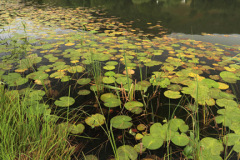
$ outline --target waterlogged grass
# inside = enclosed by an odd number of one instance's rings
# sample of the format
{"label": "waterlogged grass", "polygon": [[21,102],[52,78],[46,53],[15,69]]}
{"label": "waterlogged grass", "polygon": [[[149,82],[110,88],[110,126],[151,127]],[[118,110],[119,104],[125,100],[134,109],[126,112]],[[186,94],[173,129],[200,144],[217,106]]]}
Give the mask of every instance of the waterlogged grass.
{"label": "waterlogged grass", "polygon": [[[1,128],[0,132],[1,140],[1,158],[6,159],[45,159],[97,159],[103,155],[90,155],[97,152],[98,145],[92,147],[94,151],[84,150],[84,144],[76,140],[77,150],[74,146],[72,140],[79,138],[86,141],[87,137],[94,144],[96,138],[104,139],[102,143],[111,147],[112,151],[108,158],[114,157],[118,159],[167,158],[176,157],[180,159],[229,159],[233,153],[239,153],[240,121],[239,97],[236,84],[240,81],[239,48],[228,46],[218,45],[186,39],[174,39],[167,36],[157,37],[152,39],[140,38],[120,25],[117,19],[94,17],[89,13],[96,10],[85,8],[67,9],[51,7],[42,9],[27,7],[21,10],[15,9],[16,15],[9,6],[5,5],[6,10],[0,12],[3,16],[2,21],[10,23],[16,19],[24,21],[15,31],[23,31],[23,34],[15,34],[6,30],[2,30],[2,35],[7,33],[13,36],[1,39],[1,53],[6,55],[1,57],[0,69],[1,93]],[[54,31],[58,27],[76,29],[80,30],[64,30],[60,32]],[[148,155],[149,151],[153,153],[155,149],[159,155],[152,156]],[[104,33],[100,33],[100,27],[104,27]],[[94,21],[101,21],[100,25]],[[208,128],[213,128],[209,133]],[[118,131],[122,131],[120,136]]]}

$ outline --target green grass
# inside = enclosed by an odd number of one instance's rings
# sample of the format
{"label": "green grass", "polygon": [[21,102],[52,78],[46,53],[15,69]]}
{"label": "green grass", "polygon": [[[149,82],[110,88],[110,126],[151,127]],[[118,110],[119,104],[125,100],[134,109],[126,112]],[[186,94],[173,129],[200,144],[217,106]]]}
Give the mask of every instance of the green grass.
{"label": "green grass", "polygon": [[28,106],[24,104],[24,100],[28,93],[26,93],[22,96],[16,94],[11,91],[4,91],[4,86],[1,84],[0,101],[0,159],[6,159],[10,160],[15,159],[70,159],[70,158],[74,151],[75,147],[70,145],[69,146],[68,137],[69,132],[65,129],[63,130],[48,118],[43,116],[41,112],[29,112],[28,107],[38,107],[36,106]]}

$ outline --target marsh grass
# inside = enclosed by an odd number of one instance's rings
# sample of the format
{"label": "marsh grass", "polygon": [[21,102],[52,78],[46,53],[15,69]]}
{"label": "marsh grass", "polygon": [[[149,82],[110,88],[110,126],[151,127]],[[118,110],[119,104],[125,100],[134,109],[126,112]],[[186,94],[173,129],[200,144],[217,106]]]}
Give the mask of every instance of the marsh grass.
{"label": "marsh grass", "polygon": [[11,160],[24,159],[69,159],[74,152],[75,147],[70,145],[68,141],[68,137],[69,131],[66,129],[62,129],[58,127],[55,123],[48,118],[44,119],[42,113],[37,110],[34,112],[32,112],[27,108],[32,107],[39,107],[37,106],[27,106],[24,102],[25,98],[28,93],[25,93],[23,96],[17,95],[10,91],[5,91],[3,85],[1,85],[0,100],[0,159],[7,159]]}

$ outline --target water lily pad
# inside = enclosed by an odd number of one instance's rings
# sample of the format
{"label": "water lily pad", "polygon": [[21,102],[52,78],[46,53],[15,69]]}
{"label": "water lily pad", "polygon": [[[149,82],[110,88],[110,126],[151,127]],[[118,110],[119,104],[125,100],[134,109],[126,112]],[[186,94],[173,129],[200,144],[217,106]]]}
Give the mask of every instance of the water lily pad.
{"label": "water lily pad", "polygon": [[67,107],[72,105],[72,103],[73,105],[75,101],[74,98],[66,96],[62,97],[61,96],[60,100],[56,100],[54,104],[61,107]]}
{"label": "water lily pad", "polygon": [[22,79],[21,74],[17,73],[10,73],[7,75],[2,75],[2,78],[4,81],[5,82],[10,86],[18,86],[26,83],[27,81],[28,83],[28,79],[27,78],[23,78]]}
{"label": "water lily pad", "polygon": [[100,98],[102,101],[106,102],[110,99],[117,99],[117,96],[112,93],[105,93],[103,94],[102,94]]}
{"label": "water lily pad", "polygon": [[182,133],[181,135],[179,133],[175,134],[175,135],[171,140],[174,144],[182,147],[187,145],[189,143],[189,139],[190,139],[186,134]]}
{"label": "water lily pad", "polygon": [[213,88],[218,88],[219,86],[219,84],[213,80],[206,78],[201,81],[203,82],[209,87],[207,88],[215,87]]}
{"label": "water lily pad", "polygon": [[116,66],[114,65],[120,64],[116,61],[109,61],[105,64],[111,66]]}
{"label": "water lily pad", "polygon": [[113,77],[115,74],[115,72],[111,71],[109,71],[104,74],[106,76]]}
{"label": "water lily pad", "polygon": [[215,157],[219,157],[220,154],[223,150],[223,146],[221,142],[220,142],[216,139],[209,137],[205,137],[207,138],[203,138],[200,142],[200,145],[202,149],[203,153],[202,151],[200,157],[206,157],[203,159],[210,159],[214,158],[215,159],[220,159]]}
{"label": "water lily pad", "polygon": [[121,105],[121,100],[117,99],[109,99],[105,101],[104,105],[107,107],[111,108],[116,107]]}
{"label": "water lily pad", "polygon": [[167,89],[169,89],[173,91],[178,91],[182,89],[182,87],[181,86],[176,84],[171,84],[173,85],[169,85],[168,84]]}
{"label": "water lily pad", "polygon": [[135,145],[134,148],[138,153],[146,151],[146,147],[142,145],[140,144],[142,143],[139,143]]}
{"label": "water lily pad", "polygon": [[229,85],[228,85],[224,83],[218,82],[219,86],[219,89],[224,90],[229,88]]}
{"label": "water lily pad", "polygon": [[186,123],[181,119],[176,118],[172,119],[169,121],[170,128],[171,130],[176,132],[177,130],[178,132],[178,128],[181,132],[187,132],[189,128],[188,125],[184,124]]}
{"label": "water lily pad", "polygon": [[90,91],[85,89],[81,90],[79,90],[78,93],[80,95],[86,95],[90,94]]}
{"label": "water lily pad", "polygon": [[125,108],[130,111],[134,110],[132,109],[136,109],[144,106],[143,105],[141,102],[135,101],[130,101],[126,103],[125,104]]}
{"label": "water lily pad", "polygon": [[103,125],[105,122],[105,117],[102,115],[97,113],[97,114],[90,116],[92,117],[87,117],[85,120],[86,124],[87,124],[93,128],[96,127]]}
{"label": "water lily pad", "polygon": [[233,99],[237,97],[236,96],[232,94],[225,92],[220,92],[219,95],[223,98],[229,99]]}
{"label": "water lily pad", "polygon": [[174,91],[168,90],[164,92],[164,95],[169,98],[173,99],[177,99],[181,97],[181,96],[180,92],[176,91]]}
{"label": "water lily pad", "polygon": [[52,78],[58,79],[59,78],[63,78],[64,77],[66,73],[63,71],[58,71],[53,73],[49,76]]}
{"label": "water lily pad", "polygon": [[138,154],[136,150],[131,146],[127,145],[122,145],[124,146],[120,146],[117,150],[118,155],[119,159],[120,160],[136,160],[138,156]]}
{"label": "water lily pad", "polygon": [[103,83],[104,83],[108,84],[113,83],[115,82],[115,78],[113,77],[103,77],[103,81],[102,79]]}
{"label": "water lily pad", "polygon": [[231,83],[236,83],[236,81],[240,79],[240,78],[235,75],[234,73],[227,71],[223,71],[220,73],[220,77],[226,82]]}
{"label": "water lily pad", "polygon": [[118,115],[120,116],[116,116],[112,118],[110,122],[114,128],[122,129],[126,129],[132,126],[133,125],[130,121],[133,119],[131,117],[124,115]]}
{"label": "water lily pad", "polygon": [[102,91],[104,89],[103,85],[92,85],[90,88],[90,90],[95,91],[93,92]]}
{"label": "water lily pad", "polygon": [[143,135],[139,133],[137,133],[135,137],[136,140],[141,140],[143,137]]}
{"label": "water lily pad", "polygon": [[217,99],[216,101],[217,105],[219,105],[221,107],[225,107],[226,108],[230,107],[233,108],[237,108],[238,107],[238,103],[237,105],[236,101],[228,99],[222,98],[224,99]]}
{"label": "water lily pad", "polygon": [[124,84],[122,85],[130,83],[131,84],[132,83],[132,79],[125,77],[118,77],[116,80],[117,83],[120,84]]}
{"label": "water lily pad", "polygon": [[142,140],[143,145],[148,149],[155,150],[159,148],[163,145],[163,139],[160,137],[154,137],[151,135],[145,135]]}
{"label": "water lily pad", "polygon": [[84,71],[84,67],[80,66],[75,66],[68,68],[68,70],[70,73],[83,72]]}
{"label": "water lily pad", "polygon": [[77,82],[78,84],[83,85],[87,84],[91,82],[91,79],[89,78],[80,78],[82,79],[78,79]]}
{"label": "water lily pad", "polygon": [[75,124],[71,125],[71,131],[69,131],[73,134],[76,134],[83,133],[83,132],[85,128],[85,126],[84,125],[80,123],[81,124],[73,125]]}
{"label": "water lily pad", "polygon": [[143,124],[139,124],[137,127],[138,130],[140,131],[144,131],[146,128],[147,127]]}
{"label": "water lily pad", "polygon": [[105,70],[111,70],[115,69],[115,66],[109,65],[107,65],[103,67]]}

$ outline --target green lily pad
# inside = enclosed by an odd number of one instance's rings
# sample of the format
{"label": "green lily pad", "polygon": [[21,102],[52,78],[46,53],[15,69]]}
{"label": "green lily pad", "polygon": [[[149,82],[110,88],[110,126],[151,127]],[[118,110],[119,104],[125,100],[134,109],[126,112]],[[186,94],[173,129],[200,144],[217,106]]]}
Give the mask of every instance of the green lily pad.
{"label": "green lily pad", "polygon": [[34,72],[26,76],[26,78],[35,80],[39,79],[37,80],[43,80],[47,78],[48,78],[48,74],[44,72],[40,71],[36,72]]}
{"label": "green lily pad", "polygon": [[227,71],[223,71],[220,73],[220,77],[226,82],[231,83],[236,83],[236,81],[240,79],[240,78],[235,75],[234,73]]}
{"label": "green lily pad", "polygon": [[104,89],[103,85],[92,85],[90,88],[90,90],[95,91],[93,92],[102,91]]}
{"label": "green lily pad", "polygon": [[66,73],[62,71],[58,71],[53,73],[49,76],[52,78],[58,79],[59,78],[63,78],[64,77]]}
{"label": "green lily pad", "polygon": [[132,83],[132,79],[125,77],[118,77],[116,80],[117,83],[120,84],[124,84],[122,85],[127,84],[129,83],[130,85]]}
{"label": "green lily pad", "polygon": [[105,64],[111,66],[116,66],[114,65],[120,64],[116,61],[109,61]]}
{"label": "green lily pad", "polygon": [[78,84],[83,85],[87,84],[91,82],[91,79],[89,78],[80,78],[82,79],[78,79],[77,82]]}
{"label": "green lily pad", "polygon": [[26,83],[27,81],[28,83],[28,79],[27,78],[23,78],[22,79],[21,74],[17,73],[10,73],[7,75],[2,75],[2,78],[4,81],[5,82],[10,86],[18,86]]}
{"label": "green lily pad", "polygon": [[232,94],[225,92],[220,92],[219,95],[223,98],[230,99],[234,100],[232,99],[236,98],[236,96]]}
{"label": "green lily pad", "polygon": [[122,129],[126,129],[132,126],[133,125],[130,121],[133,119],[131,117],[124,115],[118,115],[120,116],[116,116],[111,119],[110,124],[113,124],[111,125],[115,128]]}
{"label": "green lily pad", "polygon": [[84,125],[80,123],[80,124],[75,125],[71,125],[71,131],[69,131],[73,134],[76,134],[83,133],[83,130],[84,132],[85,126]]}
{"label": "green lily pad", "polygon": [[78,93],[80,95],[86,95],[90,94],[90,91],[85,89],[81,90],[79,90]]}
{"label": "green lily pad", "polygon": [[209,137],[205,137],[207,138],[203,138],[200,142],[200,145],[203,152],[200,155],[200,157],[204,157],[202,158],[207,159],[213,158],[220,159],[218,158],[220,154],[223,150],[223,146],[221,142],[220,142],[216,139]]}
{"label": "green lily pad", "polygon": [[222,99],[217,99],[216,101],[217,105],[219,105],[221,107],[225,107],[226,108],[230,107],[233,108],[237,108],[238,107],[238,103],[237,105],[236,101],[224,98]]}
{"label": "green lily pad", "polygon": [[182,89],[182,87],[181,86],[176,84],[171,84],[173,85],[168,85],[167,88],[168,89],[172,91],[178,91]]}
{"label": "green lily pad", "polygon": [[120,146],[117,150],[118,155],[119,159],[120,160],[136,160],[138,156],[138,154],[136,150],[131,146],[127,145],[122,145],[124,146]]}
{"label": "green lily pad", "polygon": [[174,144],[182,147],[187,145],[189,143],[189,139],[190,139],[186,134],[182,133],[181,132],[181,136],[179,133],[176,133],[175,135],[171,140]]}
{"label": "green lily pad", "polygon": [[141,131],[145,130],[146,128],[147,127],[143,124],[139,124],[137,127],[138,130]]}
{"label": "green lily pad", "polygon": [[103,67],[105,70],[111,70],[115,69],[115,66],[109,65],[107,65]]}
{"label": "green lily pad", "polygon": [[163,145],[163,139],[160,137],[154,137],[151,135],[145,135],[142,140],[143,145],[148,149],[155,150],[159,148]]}
{"label": "green lily pad", "polygon": [[168,90],[164,92],[164,95],[169,98],[173,99],[177,99],[181,97],[181,96],[180,92],[176,91],[174,91]]}
{"label": "green lily pad", "polygon": [[72,67],[71,67],[67,70],[71,73],[82,72],[84,71],[84,67],[82,66],[74,66]]}
{"label": "green lily pad", "polygon": [[142,147],[140,143],[139,143],[135,145],[134,148],[139,154],[141,150],[141,152],[142,152],[146,151],[146,147],[142,145]]}
{"label": "green lily pad", "polygon": [[219,86],[219,84],[215,81],[211,79],[206,78],[201,81],[204,82],[208,87],[209,88],[213,88],[211,87],[218,88]]}
{"label": "green lily pad", "polygon": [[108,84],[113,83],[115,82],[115,78],[113,77],[103,77],[103,81],[102,79],[103,83],[104,83]]}
{"label": "green lily pad", "polygon": [[86,124],[87,124],[93,128],[96,127],[103,125],[105,122],[105,117],[102,115],[97,113],[97,114],[90,116],[92,117],[87,117],[85,120]]}
{"label": "green lily pad", "polygon": [[169,127],[171,130],[176,132],[177,130],[178,132],[178,128],[181,132],[187,132],[189,128],[189,126],[185,124],[185,123],[182,119],[174,118],[175,119],[171,119],[169,122],[170,127],[169,125]]}
{"label": "green lily pad", "polygon": [[117,99],[109,99],[105,101],[104,105],[107,107],[111,108],[116,107],[121,105],[121,100]]}
{"label": "green lily pad", "polygon": [[135,101],[130,101],[126,103],[125,104],[125,108],[130,111],[134,110],[132,109],[143,107],[143,104],[141,102]]}
{"label": "green lily pad", "polygon": [[61,96],[60,100],[56,100],[54,104],[61,107],[67,107],[72,105],[72,103],[73,105],[75,101],[74,98],[66,96],[62,97]]}
{"label": "green lily pad", "polygon": [[111,71],[109,71],[104,74],[106,76],[113,77],[115,74],[115,72]]}
{"label": "green lily pad", "polygon": [[236,145],[234,144],[240,140],[240,135],[233,133],[229,133],[223,137],[223,143],[227,146],[229,146]]}
{"label": "green lily pad", "polygon": [[102,94],[100,98],[102,101],[106,102],[110,99],[117,99],[117,96],[112,93],[105,93],[103,94]]}
{"label": "green lily pad", "polygon": [[69,76],[65,76],[61,78],[61,82],[69,82],[67,81],[71,80],[71,77]]}

